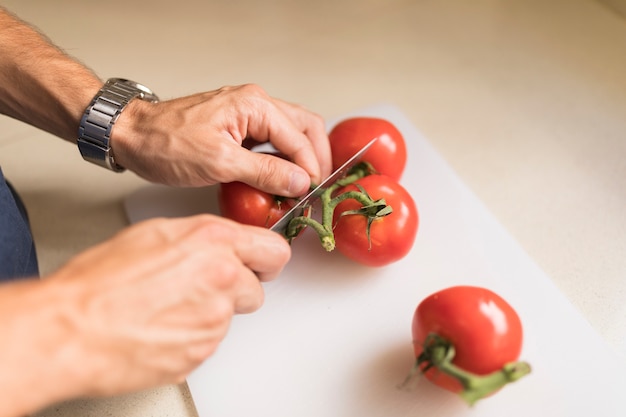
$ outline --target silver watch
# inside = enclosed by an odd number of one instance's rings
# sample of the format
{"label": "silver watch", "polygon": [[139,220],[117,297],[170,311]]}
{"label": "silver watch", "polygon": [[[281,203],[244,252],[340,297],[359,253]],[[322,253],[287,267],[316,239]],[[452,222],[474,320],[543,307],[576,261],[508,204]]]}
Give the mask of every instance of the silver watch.
{"label": "silver watch", "polygon": [[129,80],[118,78],[110,78],[96,95],[86,109],[80,122],[77,144],[82,156],[86,160],[116,172],[121,172],[126,169],[116,163],[110,144],[110,137],[112,129],[119,116],[126,106],[132,99],[137,98],[152,102],[157,102],[158,98],[150,89],[138,83]]}

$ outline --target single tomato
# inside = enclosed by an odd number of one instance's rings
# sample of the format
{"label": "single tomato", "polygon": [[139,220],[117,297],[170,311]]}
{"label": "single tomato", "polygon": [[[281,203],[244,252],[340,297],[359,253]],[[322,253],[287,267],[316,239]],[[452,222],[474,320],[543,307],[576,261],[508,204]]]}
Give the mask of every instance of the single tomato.
{"label": "single tomato", "polygon": [[516,380],[530,372],[530,367],[524,362],[515,363],[521,353],[523,337],[522,324],[517,312],[501,297],[488,289],[472,286],[454,286],[432,294],[419,303],[415,311],[412,323],[413,344],[418,366],[429,380],[443,388],[462,395],[468,402],[472,403],[495,392],[507,383]]}
{"label": "single tomato", "polygon": [[236,221],[240,223],[269,228],[275,223],[289,210],[295,205],[296,200],[276,196],[257,189],[249,185],[242,182],[232,182],[220,184],[218,194],[218,201],[221,214],[225,217]]}
{"label": "single tomato", "polygon": [[357,184],[364,189],[373,200],[384,199],[393,211],[386,216],[374,219],[369,226],[368,234],[368,218],[360,214],[342,214],[349,211],[358,210],[363,206],[360,202],[352,198],[344,200],[337,205],[333,214],[333,226],[336,248],[347,257],[365,265],[377,267],[389,264],[401,259],[411,250],[416,237],[418,226],[418,213],[416,205],[412,197],[399,183],[385,175],[373,174],[360,179],[354,183],[340,189],[336,195],[351,191],[359,191]]}
{"label": "single tomato", "polygon": [[378,173],[386,175],[399,182],[406,164],[407,154],[405,141],[400,131],[389,121],[381,118],[367,117],[354,117],[342,121],[333,127],[329,133],[329,138],[331,149],[334,170],[339,167],[374,138],[378,138],[377,140],[361,159],[370,163]]}

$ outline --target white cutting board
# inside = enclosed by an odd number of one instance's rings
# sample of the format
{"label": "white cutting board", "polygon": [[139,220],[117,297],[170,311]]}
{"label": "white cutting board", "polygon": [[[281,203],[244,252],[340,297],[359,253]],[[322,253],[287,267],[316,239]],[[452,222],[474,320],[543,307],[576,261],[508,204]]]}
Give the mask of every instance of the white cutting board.
{"label": "white cutting board", "polygon": [[[626,366],[501,226],[401,112],[393,106],[376,106],[343,116],[362,115],[380,116],[393,122],[406,137],[409,159],[402,182],[415,199],[420,212],[420,226],[414,247],[406,258],[385,268],[369,269],[345,259],[338,253],[324,253],[312,232],[307,232],[293,244],[293,257],[280,278],[266,285],[266,304],[255,314],[235,317],[228,335],[216,353],[188,378],[188,384],[201,417],[278,417],[517,416],[626,416]],[[418,302],[434,291],[460,283],[488,287],[507,299],[520,314],[526,334],[521,358],[532,363],[533,373],[471,408],[458,398],[420,378],[410,390],[398,388],[414,362],[410,328],[413,312]],[[177,216],[203,212],[217,212],[215,187],[186,190],[151,185],[128,197],[126,207],[131,223],[154,216]]]}

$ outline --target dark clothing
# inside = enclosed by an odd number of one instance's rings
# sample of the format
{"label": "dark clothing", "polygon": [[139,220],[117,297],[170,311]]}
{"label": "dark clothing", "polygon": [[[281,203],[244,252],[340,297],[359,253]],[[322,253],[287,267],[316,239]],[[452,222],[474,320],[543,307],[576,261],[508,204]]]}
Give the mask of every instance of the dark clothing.
{"label": "dark clothing", "polygon": [[0,168],[0,281],[5,281],[22,277],[38,276],[38,266],[36,254],[26,210],[21,200],[15,191],[5,179]]}

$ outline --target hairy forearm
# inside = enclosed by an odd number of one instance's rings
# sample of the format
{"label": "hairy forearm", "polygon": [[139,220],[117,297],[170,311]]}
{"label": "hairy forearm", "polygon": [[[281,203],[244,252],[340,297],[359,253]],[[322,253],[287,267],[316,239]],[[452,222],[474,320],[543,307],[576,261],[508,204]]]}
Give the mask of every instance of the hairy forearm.
{"label": "hairy forearm", "polygon": [[102,84],[99,78],[86,67],[60,50],[37,31],[0,7],[0,112],[70,141],[75,142],[82,113]]}

